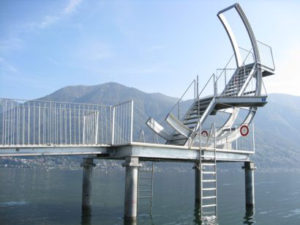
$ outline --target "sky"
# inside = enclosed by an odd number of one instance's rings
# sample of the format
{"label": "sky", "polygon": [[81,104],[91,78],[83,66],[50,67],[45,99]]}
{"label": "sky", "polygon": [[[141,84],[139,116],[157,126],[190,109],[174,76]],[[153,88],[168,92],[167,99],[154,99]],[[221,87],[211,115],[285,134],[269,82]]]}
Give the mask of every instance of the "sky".
{"label": "sky", "polygon": [[[62,87],[73,85],[94,85],[110,82],[116,82],[151,93],[158,92],[175,97],[179,97],[191,81],[198,75],[201,87],[216,69],[224,66],[232,54],[230,43],[223,28],[216,15],[218,11],[236,2],[234,1],[197,1],[155,0],[151,1],[65,0],[0,0],[0,97],[20,99],[32,99],[41,97],[51,93]],[[268,93],[283,93],[300,96],[300,73],[298,67],[300,60],[300,1],[254,1],[239,1],[251,24],[257,39],[272,46],[276,68],[276,75],[263,79]]]}

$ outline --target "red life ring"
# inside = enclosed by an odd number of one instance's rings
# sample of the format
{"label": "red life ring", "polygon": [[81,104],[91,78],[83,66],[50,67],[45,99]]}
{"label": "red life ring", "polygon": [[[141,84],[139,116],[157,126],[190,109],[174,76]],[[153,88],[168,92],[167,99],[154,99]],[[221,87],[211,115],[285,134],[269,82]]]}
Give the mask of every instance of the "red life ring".
{"label": "red life ring", "polygon": [[208,132],[205,130],[201,132],[201,135],[205,137],[208,137]]}
{"label": "red life ring", "polygon": [[240,128],[240,134],[243,136],[247,136],[249,133],[249,129],[247,125],[242,125]]}

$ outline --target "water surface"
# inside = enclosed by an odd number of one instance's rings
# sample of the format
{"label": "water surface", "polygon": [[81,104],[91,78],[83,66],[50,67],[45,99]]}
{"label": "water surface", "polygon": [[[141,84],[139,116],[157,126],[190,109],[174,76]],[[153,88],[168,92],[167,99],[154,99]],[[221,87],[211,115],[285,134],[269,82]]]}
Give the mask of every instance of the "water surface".
{"label": "water surface", "polygon": [[[95,225],[99,224],[110,225],[123,224],[124,172],[116,169],[109,173],[103,170],[96,168],[93,175],[93,201],[91,217],[81,217],[81,192],[82,170],[52,170],[48,171],[42,168],[32,169],[0,168],[0,225],[7,225],[49,225],[70,225],[83,224]],[[237,168],[229,171],[218,171],[218,225],[224,225],[245,224],[300,225],[300,173],[285,173],[275,172],[263,173],[258,170],[256,174],[256,206],[255,211],[246,213],[244,195],[244,174],[241,169]],[[194,204],[194,171],[190,169],[183,172],[173,170],[155,173],[154,182],[154,194],[152,216],[149,216],[149,207],[141,207],[139,211],[138,224],[155,225],[200,224],[197,211]],[[192,168],[192,164],[187,164],[186,168]]]}

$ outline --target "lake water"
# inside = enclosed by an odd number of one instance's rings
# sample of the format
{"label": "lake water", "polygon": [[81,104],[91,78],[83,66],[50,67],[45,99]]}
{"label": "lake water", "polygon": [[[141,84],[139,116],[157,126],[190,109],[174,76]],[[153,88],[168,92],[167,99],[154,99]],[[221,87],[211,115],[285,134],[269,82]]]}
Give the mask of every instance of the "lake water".
{"label": "lake water", "polygon": [[[93,192],[92,217],[81,217],[81,200],[82,170],[52,170],[48,171],[42,168],[31,169],[0,168],[0,225],[7,225],[80,225],[95,225],[99,224],[110,225],[123,224],[124,171],[116,169],[109,173],[98,168],[94,169],[93,180]],[[218,225],[250,224],[270,225],[300,225],[300,173],[263,172],[258,169],[255,174],[256,184],[256,208],[253,216],[246,214],[244,197],[244,174],[240,167],[234,167],[233,171],[223,170],[218,172]],[[154,194],[152,216],[149,216],[147,208],[140,209],[137,225],[151,225],[200,224],[194,205],[194,171],[190,169],[183,172],[172,170],[154,173]],[[186,168],[192,168],[192,164],[186,164]],[[159,163],[155,165],[160,167]]]}

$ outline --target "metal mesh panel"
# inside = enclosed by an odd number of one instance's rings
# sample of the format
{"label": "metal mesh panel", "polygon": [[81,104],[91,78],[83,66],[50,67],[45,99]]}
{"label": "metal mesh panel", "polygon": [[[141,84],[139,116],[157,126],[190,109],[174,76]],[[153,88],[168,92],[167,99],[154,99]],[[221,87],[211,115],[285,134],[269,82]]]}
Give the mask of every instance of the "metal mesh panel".
{"label": "metal mesh panel", "polygon": [[72,145],[95,144],[109,144],[111,140],[111,107],[107,106],[87,104],[65,103],[38,101],[25,101],[6,99],[0,99],[0,145],[5,146],[20,146],[43,145],[49,146],[54,145]]}

